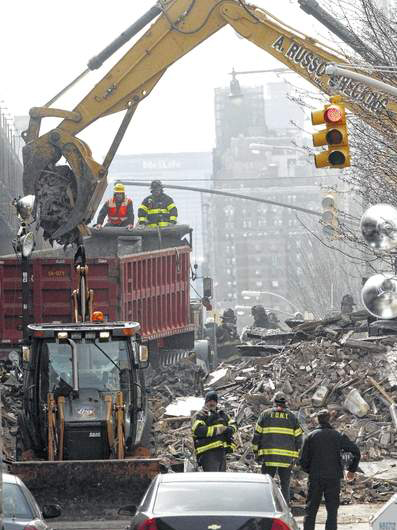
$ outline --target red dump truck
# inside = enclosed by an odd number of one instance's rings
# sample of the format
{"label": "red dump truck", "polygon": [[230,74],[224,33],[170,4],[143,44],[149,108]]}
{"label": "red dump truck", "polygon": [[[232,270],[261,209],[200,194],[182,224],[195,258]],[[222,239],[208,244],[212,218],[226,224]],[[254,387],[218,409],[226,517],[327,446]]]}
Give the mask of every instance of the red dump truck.
{"label": "red dump truck", "polygon": [[[89,287],[94,290],[94,311],[103,311],[106,321],[135,321],[140,323],[142,338],[148,343],[152,364],[174,362],[179,356],[194,349],[195,327],[190,302],[190,243],[184,236],[190,234],[189,226],[179,225],[161,232],[161,238],[156,230],[145,231],[137,230],[130,232],[123,229],[107,229],[94,234],[85,243],[89,269],[88,274]],[[36,252],[31,259],[30,290],[31,323],[73,322],[72,290],[76,287],[78,280],[73,264],[73,252],[60,249]],[[16,257],[0,257],[0,355],[3,357],[22,343],[22,284],[20,262]]]}

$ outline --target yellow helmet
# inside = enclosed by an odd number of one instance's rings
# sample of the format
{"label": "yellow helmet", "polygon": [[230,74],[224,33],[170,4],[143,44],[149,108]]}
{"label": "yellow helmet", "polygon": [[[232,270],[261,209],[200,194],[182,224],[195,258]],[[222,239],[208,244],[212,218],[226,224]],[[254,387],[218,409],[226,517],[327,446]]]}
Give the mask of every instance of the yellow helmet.
{"label": "yellow helmet", "polygon": [[115,184],[113,190],[114,193],[125,193],[125,189],[124,185],[120,182],[119,182]]}

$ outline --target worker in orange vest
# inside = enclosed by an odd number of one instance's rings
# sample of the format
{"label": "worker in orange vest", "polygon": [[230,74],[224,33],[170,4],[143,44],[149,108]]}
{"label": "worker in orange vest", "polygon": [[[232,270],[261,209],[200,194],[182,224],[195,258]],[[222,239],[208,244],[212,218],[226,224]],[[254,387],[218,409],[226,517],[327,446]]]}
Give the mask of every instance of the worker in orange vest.
{"label": "worker in orange vest", "polygon": [[107,215],[108,221],[106,226],[125,227],[130,230],[133,229],[134,223],[133,201],[125,196],[125,186],[119,182],[114,185],[113,192],[113,197],[104,203],[98,215],[96,225],[93,227],[100,230]]}

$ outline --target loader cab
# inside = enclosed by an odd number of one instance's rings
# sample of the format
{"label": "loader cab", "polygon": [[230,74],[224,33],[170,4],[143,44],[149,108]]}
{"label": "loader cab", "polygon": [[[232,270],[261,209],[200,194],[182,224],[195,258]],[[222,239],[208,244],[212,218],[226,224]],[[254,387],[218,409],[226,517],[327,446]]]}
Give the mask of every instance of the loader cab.
{"label": "loader cab", "polygon": [[56,437],[63,431],[62,460],[103,459],[112,458],[114,452],[113,441],[116,437],[115,429],[115,414],[117,399],[121,400],[124,417],[123,421],[127,449],[136,446],[139,442],[144,426],[147,406],[143,370],[148,361],[145,357],[145,349],[140,345],[139,324],[131,322],[94,324],[87,323],[52,325],[30,325],[31,345],[27,374],[24,383],[24,410],[33,435],[36,456],[48,457],[49,410],[51,396],[56,411],[54,432]]}

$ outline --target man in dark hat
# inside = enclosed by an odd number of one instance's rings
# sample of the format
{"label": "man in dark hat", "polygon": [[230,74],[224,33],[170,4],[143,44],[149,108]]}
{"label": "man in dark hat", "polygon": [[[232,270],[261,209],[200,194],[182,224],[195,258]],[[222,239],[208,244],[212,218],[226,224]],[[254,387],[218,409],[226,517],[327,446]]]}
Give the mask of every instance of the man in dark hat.
{"label": "man in dark hat", "polygon": [[262,473],[274,477],[277,471],[280,479],[282,492],[285,499],[288,504],[290,499],[290,481],[292,468],[294,461],[298,458],[301,445],[303,432],[296,417],[287,407],[286,397],[283,392],[277,391],[273,397],[274,407],[266,410],[261,413],[256,424],[253,440],[253,450],[256,458],[262,465]]}
{"label": "man in dark hat", "polygon": [[352,314],[354,307],[352,306],[356,305],[351,294],[345,294],[342,299],[341,304],[341,313],[344,314]]}
{"label": "man in dark hat", "polygon": [[340,488],[343,471],[341,452],[351,452],[353,458],[348,468],[347,479],[353,481],[360,459],[360,451],[356,444],[345,435],[338,432],[330,425],[330,412],[326,409],[318,411],[317,418],[319,426],[309,434],[304,443],[299,463],[304,471],[309,474],[307,499],[304,523],[304,530],[314,530],[316,517],[319,506],[324,495],[327,512],[326,530],[337,530],[337,513],[339,505]]}
{"label": "man in dark hat", "polygon": [[198,463],[203,469],[203,471],[226,471],[226,466],[225,455],[234,451],[235,447],[233,437],[237,430],[235,422],[222,410],[218,408],[218,396],[215,390],[209,390],[205,397],[205,406],[193,417],[192,429],[193,439]]}

